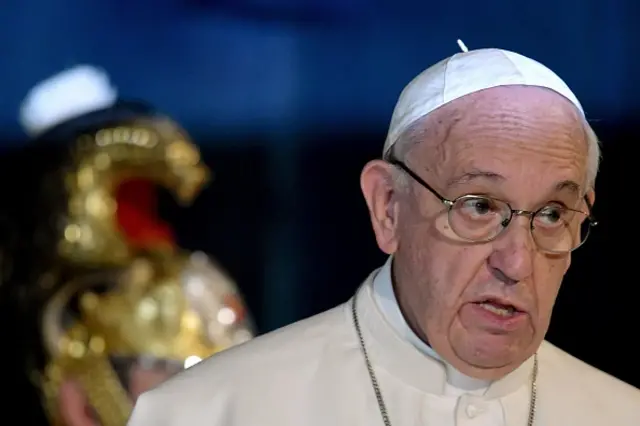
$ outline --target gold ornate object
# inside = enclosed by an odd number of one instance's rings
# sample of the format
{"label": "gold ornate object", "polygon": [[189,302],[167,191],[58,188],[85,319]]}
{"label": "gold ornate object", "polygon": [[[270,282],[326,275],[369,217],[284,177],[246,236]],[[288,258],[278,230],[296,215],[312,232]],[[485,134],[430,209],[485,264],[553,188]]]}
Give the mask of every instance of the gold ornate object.
{"label": "gold ornate object", "polygon": [[[102,426],[124,426],[132,408],[132,398],[109,361],[114,357],[139,360],[164,360],[186,368],[215,353],[253,337],[253,327],[235,283],[203,253],[186,253],[169,244],[140,249],[131,245],[120,230],[116,216],[118,205],[114,194],[118,186],[129,179],[145,179],[167,187],[183,205],[191,202],[209,179],[209,171],[201,161],[197,148],[176,124],[165,118],[141,118],[80,135],[72,152],[72,163],[64,170],[69,209],[59,220],[62,224],[57,250],[62,263],[71,266],[73,279],[57,285],[43,312],[41,327],[48,363],[38,379],[52,424],[61,425],[58,400],[60,386],[65,379],[74,379],[81,385]],[[51,274],[42,277],[43,287],[51,286]]]}
{"label": "gold ornate object", "polygon": [[[218,351],[242,342],[251,337],[241,299],[231,280],[202,253],[194,253],[189,256],[151,255],[137,258],[130,266],[113,272],[110,276],[100,273],[85,276],[68,284],[48,305],[43,318],[47,350],[56,357],[79,359],[89,352],[103,354],[108,351],[112,355],[127,357],[143,356],[183,363],[207,357]],[[78,298],[78,321],[65,329],[59,325],[64,322],[67,307],[74,296]],[[107,293],[97,294],[91,290],[104,283],[105,278],[116,283]]]}
{"label": "gold ornate object", "polygon": [[[112,272],[111,276],[98,273],[70,282],[49,304],[43,316],[43,326],[46,346],[51,357],[43,378],[43,387],[51,408],[63,377],[72,377],[79,381],[101,420],[102,426],[123,426],[132,409],[131,399],[119,381],[109,362],[109,357],[144,358],[171,361],[186,368],[215,353],[250,339],[254,335],[241,298],[231,280],[202,253],[195,253],[188,256],[150,255],[138,258],[128,267]],[[65,328],[63,323],[72,298],[78,299],[78,318]],[[106,279],[117,283],[107,292],[98,295],[92,290],[103,284]]]}
{"label": "gold ornate object", "polygon": [[172,191],[178,202],[186,205],[192,201],[209,179],[209,171],[201,161],[199,151],[183,130],[170,120],[161,118],[140,118],[133,121],[79,136],[73,158],[73,165],[67,172],[65,182],[69,196],[68,215],[64,220],[63,238],[59,245],[59,253],[65,259],[74,263],[104,265],[121,264],[130,260],[132,248],[123,240],[114,217],[117,206],[113,194],[118,185],[128,178],[146,178],[163,186]]}

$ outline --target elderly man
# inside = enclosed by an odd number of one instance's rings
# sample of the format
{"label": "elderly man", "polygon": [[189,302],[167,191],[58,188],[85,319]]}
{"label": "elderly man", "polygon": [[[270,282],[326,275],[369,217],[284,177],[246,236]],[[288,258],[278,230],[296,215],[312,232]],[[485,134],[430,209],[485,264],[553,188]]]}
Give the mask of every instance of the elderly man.
{"label": "elderly man", "polygon": [[361,185],[379,248],[390,256],[387,263],[369,276],[351,300],[336,308],[220,354],[140,397],[129,426],[294,426],[449,425],[640,426],[640,391],[582,362],[544,341],[556,297],[574,250],[583,244],[595,222],[592,212],[600,146],[577,99],[561,79],[543,65],[517,54],[495,48],[459,53],[422,72],[404,90],[394,111],[382,159],[368,163],[361,174]]}

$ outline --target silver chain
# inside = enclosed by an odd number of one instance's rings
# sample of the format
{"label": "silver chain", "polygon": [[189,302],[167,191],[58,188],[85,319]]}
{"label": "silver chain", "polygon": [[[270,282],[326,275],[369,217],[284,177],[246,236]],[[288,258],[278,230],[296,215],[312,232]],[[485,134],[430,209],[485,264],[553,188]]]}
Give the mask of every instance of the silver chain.
{"label": "silver chain", "polygon": [[[391,426],[391,424],[388,413],[377,378],[368,354],[360,325],[356,307],[356,303],[357,295],[353,297],[352,306],[352,313],[354,325],[357,333],[360,345],[373,389],[375,394],[382,419],[385,426]],[[530,394],[530,401],[527,426],[533,426],[536,412],[537,387],[536,385],[538,373],[538,359],[537,352],[534,356],[534,362],[531,381]]]}

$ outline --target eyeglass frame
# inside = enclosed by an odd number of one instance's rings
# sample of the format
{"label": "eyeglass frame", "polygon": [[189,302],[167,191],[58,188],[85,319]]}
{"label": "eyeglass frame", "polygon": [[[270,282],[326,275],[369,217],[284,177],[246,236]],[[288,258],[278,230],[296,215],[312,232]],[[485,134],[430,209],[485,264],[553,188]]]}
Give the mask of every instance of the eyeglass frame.
{"label": "eyeglass frame", "polygon": [[491,238],[478,241],[464,238],[459,235],[457,236],[472,243],[487,243],[492,241],[499,237],[510,224],[515,216],[525,216],[529,217],[531,235],[538,248],[546,252],[557,254],[565,254],[573,252],[582,246],[588,238],[591,228],[597,226],[598,222],[595,218],[592,213],[593,208],[586,193],[583,198],[587,207],[588,213],[566,207],[564,209],[578,213],[585,214],[588,222],[588,231],[584,239],[575,247],[568,251],[551,251],[540,247],[533,235],[534,225],[533,221],[538,213],[548,206],[544,206],[534,211],[514,209],[508,202],[484,195],[474,194],[464,194],[451,200],[443,196],[430,185],[425,180],[412,170],[403,162],[390,155],[385,161],[394,166],[398,167],[418,183],[434,195],[442,204],[446,206],[449,214],[457,202],[462,199],[473,197],[488,199],[502,202],[509,208],[510,212],[509,217],[503,220],[503,229],[498,232]]}

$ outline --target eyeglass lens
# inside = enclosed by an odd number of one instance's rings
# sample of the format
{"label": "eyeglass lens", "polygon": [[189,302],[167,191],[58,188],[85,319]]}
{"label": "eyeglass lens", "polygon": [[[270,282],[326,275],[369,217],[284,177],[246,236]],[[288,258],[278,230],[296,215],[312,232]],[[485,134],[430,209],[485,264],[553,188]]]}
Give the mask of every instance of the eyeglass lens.
{"label": "eyeglass lens", "polygon": [[[506,202],[486,197],[476,196],[464,196],[455,200],[449,210],[449,220],[451,228],[461,238],[471,241],[478,242],[489,241],[497,237],[509,224],[513,218],[513,212],[511,208]],[[535,212],[531,219],[531,230],[534,241],[541,249],[552,252],[566,252],[571,251],[580,246],[587,237],[590,226],[588,226],[587,214],[578,211],[572,210],[560,205],[551,204]]]}

